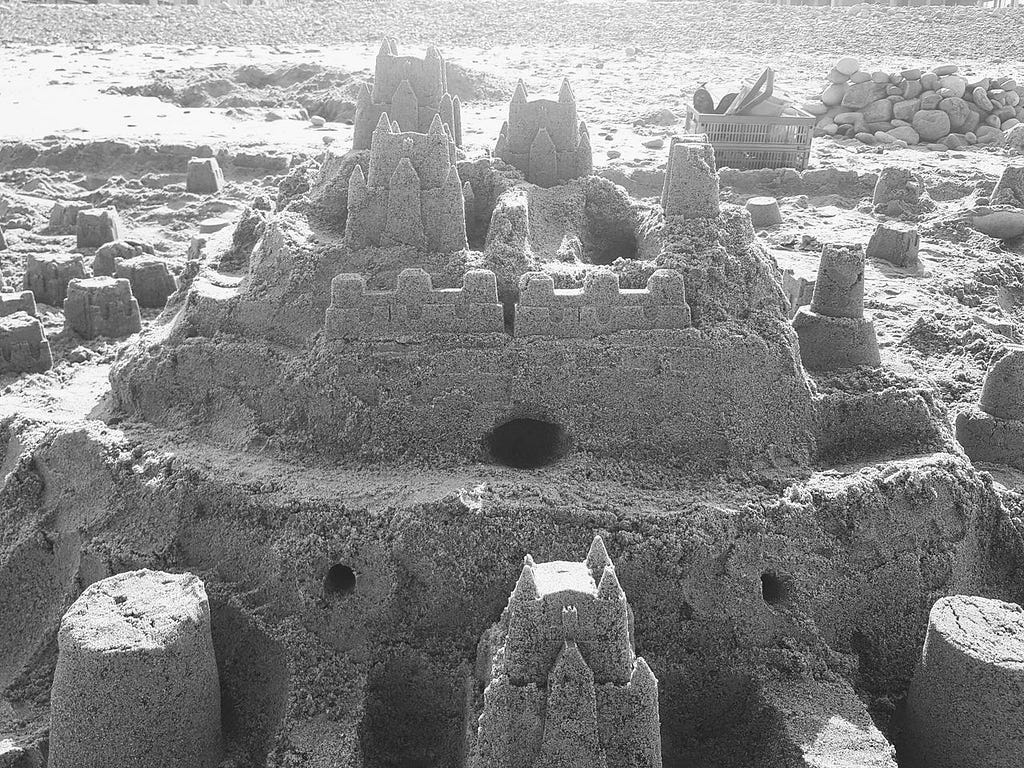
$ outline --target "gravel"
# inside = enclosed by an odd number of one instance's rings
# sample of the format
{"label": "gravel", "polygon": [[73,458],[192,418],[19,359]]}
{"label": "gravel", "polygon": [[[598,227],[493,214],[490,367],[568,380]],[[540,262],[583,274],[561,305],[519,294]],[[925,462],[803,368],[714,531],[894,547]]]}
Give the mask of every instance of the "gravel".
{"label": "gravel", "polygon": [[571,48],[631,47],[644,53],[703,48],[769,60],[785,53],[834,56],[846,50],[861,55],[960,60],[966,54],[995,62],[1024,59],[1024,9],[985,9],[973,7],[897,7],[860,5],[849,8],[824,8],[742,3],[692,2],[552,2],[532,0],[510,3],[485,0],[441,0],[432,3],[349,0],[334,3],[310,2],[273,7],[243,6],[40,5],[0,1],[0,44],[124,44],[164,43],[226,45],[258,44],[303,46],[375,41],[385,34],[396,36],[406,44],[544,46]]}

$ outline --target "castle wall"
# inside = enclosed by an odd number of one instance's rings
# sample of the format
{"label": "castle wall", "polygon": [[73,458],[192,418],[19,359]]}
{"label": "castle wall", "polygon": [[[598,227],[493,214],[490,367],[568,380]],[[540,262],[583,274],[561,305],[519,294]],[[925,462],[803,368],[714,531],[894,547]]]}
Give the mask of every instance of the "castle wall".
{"label": "castle wall", "polygon": [[[281,448],[332,459],[348,456],[430,456],[442,454],[475,460],[486,459],[484,439],[496,425],[515,417],[542,418],[560,426],[573,447],[600,455],[641,458],[715,468],[773,466],[807,463],[813,443],[811,395],[794,352],[794,339],[783,327],[763,335],[740,323],[724,323],[713,328],[621,332],[596,339],[510,338],[505,334],[455,335],[409,343],[334,340],[326,335],[304,351],[267,353],[264,343],[211,344],[205,338],[183,339],[135,370],[124,369],[116,386],[125,409],[159,424],[168,418],[167,401],[193,410],[195,422],[202,421],[208,387],[242,398],[251,420]],[[258,359],[261,364],[238,367],[236,359]]]}
{"label": "castle wall", "polygon": [[502,333],[504,329],[503,308],[498,301],[496,280],[493,273],[482,270],[468,272],[464,277],[463,286],[457,289],[434,289],[429,275],[421,269],[407,269],[399,275],[396,289],[392,291],[367,291],[365,280],[360,275],[344,274],[336,276],[332,282],[332,303],[326,314],[325,337],[334,339],[357,338],[371,339],[375,338],[392,339],[413,335],[429,336],[440,334],[487,334]]}

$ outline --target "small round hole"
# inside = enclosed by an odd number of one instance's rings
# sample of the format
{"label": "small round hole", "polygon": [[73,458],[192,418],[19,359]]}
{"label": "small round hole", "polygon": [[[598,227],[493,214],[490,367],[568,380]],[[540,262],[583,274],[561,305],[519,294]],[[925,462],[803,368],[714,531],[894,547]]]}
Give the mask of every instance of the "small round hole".
{"label": "small round hole", "polygon": [[791,587],[789,579],[772,572],[765,572],[761,577],[761,590],[762,596],[765,602],[771,605],[778,605],[786,602],[790,599]]}
{"label": "small round hole", "polygon": [[563,457],[568,452],[570,440],[560,425],[547,421],[530,418],[516,418],[500,425],[489,432],[485,439],[487,451],[497,462],[513,468],[530,469],[550,465]]}
{"label": "small round hole", "polygon": [[332,595],[345,595],[353,592],[356,586],[356,574],[354,570],[347,565],[338,563],[332,566],[328,571],[324,580],[324,589],[327,594]]}

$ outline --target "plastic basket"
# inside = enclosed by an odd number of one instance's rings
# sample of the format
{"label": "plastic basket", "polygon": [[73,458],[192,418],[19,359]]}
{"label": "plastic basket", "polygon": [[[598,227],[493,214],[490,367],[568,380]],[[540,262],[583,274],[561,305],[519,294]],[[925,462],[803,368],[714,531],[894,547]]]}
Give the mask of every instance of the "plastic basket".
{"label": "plastic basket", "polygon": [[699,113],[688,105],[686,119],[687,133],[706,134],[715,151],[716,163],[719,167],[729,167],[742,170],[789,167],[804,171],[808,163],[814,126],[817,118],[798,109],[799,115],[775,117],[761,116],[743,116]]}

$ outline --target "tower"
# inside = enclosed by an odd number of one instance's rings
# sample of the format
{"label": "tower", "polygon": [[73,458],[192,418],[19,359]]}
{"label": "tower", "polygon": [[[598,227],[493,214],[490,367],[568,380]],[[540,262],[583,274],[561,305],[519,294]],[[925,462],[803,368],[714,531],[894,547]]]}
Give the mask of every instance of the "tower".
{"label": "tower", "polygon": [[414,56],[400,56],[394,39],[384,38],[377,54],[373,86],[362,85],[357,95],[353,149],[371,149],[373,131],[383,113],[387,113],[391,121],[398,124],[398,131],[426,133],[436,117],[440,117],[443,129],[458,146],[462,144],[461,107],[458,97],[448,93],[446,64],[438,49],[431,45],[422,59]]}
{"label": "tower", "polygon": [[564,78],[557,100],[541,99],[529,101],[524,83],[520,79],[510,103],[508,120],[502,126],[494,151],[494,155],[520,170],[531,183],[544,187],[550,187],[573,178],[590,175],[592,171],[592,153],[589,136],[585,123],[578,120],[575,97],[568,80]]}
{"label": "tower", "polygon": [[357,166],[349,179],[348,210],[345,241],[349,248],[408,246],[421,251],[443,253],[467,249],[464,190],[455,162],[455,146],[439,115],[435,114],[426,133],[400,130],[387,113],[382,113],[372,134],[368,174]]}
{"label": "tower", "polygon": [[597,536],[584,562],[557,561],[538,564],[528,555],[497,629],[484,636],[491,642],[481,649],[490,655],[490,676],[485,689],[470,760],[471,768],[661,768],[657,682],[647,663],[633,652],[628,603],[601,538]]}

